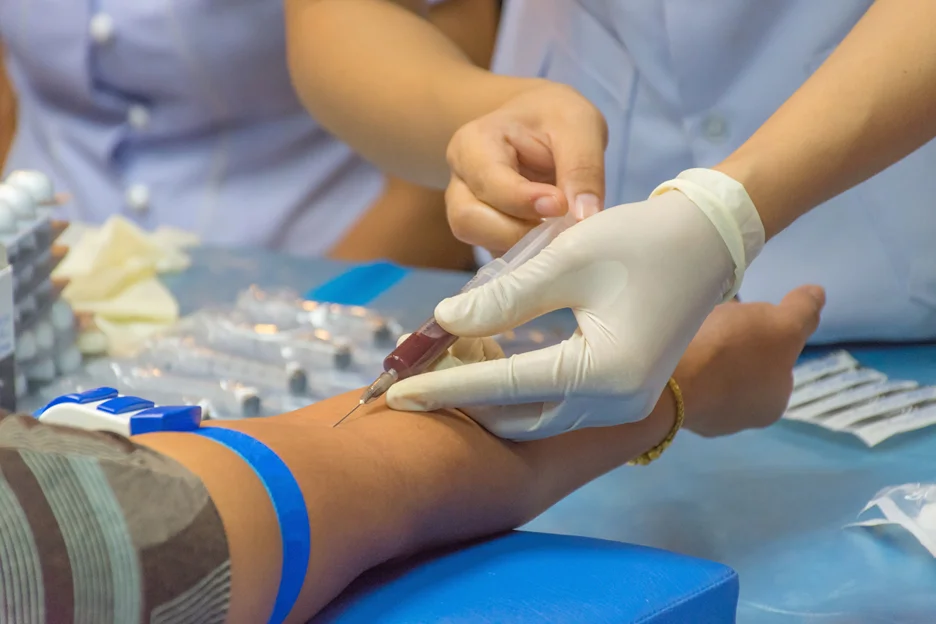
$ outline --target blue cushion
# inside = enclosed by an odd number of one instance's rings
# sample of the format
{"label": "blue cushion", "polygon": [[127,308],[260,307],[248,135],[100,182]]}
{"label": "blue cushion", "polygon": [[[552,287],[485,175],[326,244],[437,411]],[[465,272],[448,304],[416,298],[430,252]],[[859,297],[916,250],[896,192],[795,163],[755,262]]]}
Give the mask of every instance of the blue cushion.
{"label": "blue cushion", "polygon": [[655,549],[595,539],[516,531],[497,538],[383,566],[361,578],[314,620],[314,624],[339,623],[407,624],[436,622],[509,624],[514,622],[561,623],[721,624],[735,622],[739,586],[736,573],[724,565]]}

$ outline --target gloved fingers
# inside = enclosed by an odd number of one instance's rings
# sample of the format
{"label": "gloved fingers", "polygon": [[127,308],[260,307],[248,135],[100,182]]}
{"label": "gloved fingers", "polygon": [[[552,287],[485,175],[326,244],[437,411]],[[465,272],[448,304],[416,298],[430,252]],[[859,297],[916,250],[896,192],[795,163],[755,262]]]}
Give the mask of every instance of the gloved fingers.
{"label": "gloved fingers", "polygon": [[457,239],[468,244],[481,246],[496,255],[501,255],[509,249],[529,231],[541,223],[536,217],[529,219],[519,218],[501,210],[501,206],[496,204],[492,205],[478,199],[462,179],[453,174],[446,192],[446,207],[448,221],[453,233]]}
{"label": "gloved fingers", "polygon": [[570,379],[580,367],[571,360],[574,356],[565,343],[504,359],[491,360],[414,376],[396,383],[388,393],[388,403],[392,409],[419,411],[429,411],[446,407],[461,407],[481,405],[512,405],[520,403],[561,400],[568,389]]}
{"label": "gloved fingers", "polygon": [[[453,137],[447,151],[447,157],[452,173],[463,181],[476,199],[518,219],[526,220],[565,214],[567,205],[559,189],[552,185],[530,179],[521,174],[521,163],[537,165],[533,169],[552,172],[553,159],[549,146],[531,136],[531,131],[521,124],[499,118],[483,118],[463,126]],[[545,179],[541,174],[530,178]]]}
{"label": "gloved fingers", "polygon": [[516,405],[488,405],[468,407],[460,409],[473,420],[495,436],[505,439],[516,441],[521,441],[543,437],[541,424],[544,407],[544,403],[527,403]]}
{"label": "gloved fingers", "polygon": [[580,288],[565,285],[554,243],[511,272],[481,286],[440,302],[435,309],[435,318],[446,330],[456,335],[470,337],[490,336],[502,333],[551,311],[572,305],[571,297],[580,296]]}

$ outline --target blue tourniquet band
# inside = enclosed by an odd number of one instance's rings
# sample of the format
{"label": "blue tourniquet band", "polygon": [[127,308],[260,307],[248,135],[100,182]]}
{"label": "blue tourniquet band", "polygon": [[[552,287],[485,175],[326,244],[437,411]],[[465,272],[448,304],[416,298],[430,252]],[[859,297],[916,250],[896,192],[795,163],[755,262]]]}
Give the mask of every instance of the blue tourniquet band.
{"label": "blue tourniquet band", "polygon": [[310,525],[304,498],[298,484],[287,466],[273,450],[254,438],[239,431],[217,427],[204,427],[192,432],[222,444],[242,457],[253,469],[267,490],[277,517],[282,537],[283,555],[280,585],[269,624],[281,624],[289,614],[301,590],[307,571],[310,552]]}

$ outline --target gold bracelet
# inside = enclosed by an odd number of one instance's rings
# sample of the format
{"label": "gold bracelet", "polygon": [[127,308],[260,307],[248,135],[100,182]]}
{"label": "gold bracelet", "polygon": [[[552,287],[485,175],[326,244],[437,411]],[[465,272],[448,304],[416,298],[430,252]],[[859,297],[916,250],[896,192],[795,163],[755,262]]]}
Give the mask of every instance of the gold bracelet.
{"label": "gold bracelet", "polygon": [[668,382],[668,386],[672,392],[676,407],[676,416],[674,424],[664,439],[655,446],[636,458],[628,462],[628,465],[647,465],[659,458],[665,450],[669,447],[676,435],[683,425],[685,416],[685,408],[681,390],[675,379],[670,378]]}

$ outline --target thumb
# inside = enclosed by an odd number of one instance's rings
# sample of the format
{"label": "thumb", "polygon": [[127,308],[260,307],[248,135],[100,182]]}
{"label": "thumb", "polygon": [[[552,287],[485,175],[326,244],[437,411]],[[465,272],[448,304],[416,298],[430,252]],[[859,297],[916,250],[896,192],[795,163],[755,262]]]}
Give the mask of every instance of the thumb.
{"label": "thumb", "polygon": [[600,211],[604,205],[605,187],[604,155],[606,138],[603,123],[598,127],[570,127],[553,138],[553,145],[557,187],[562,190],[568,199],[570,208],[579,220],[592,216]]}
{"label": "thumb", "polygon": [[460,337],[484,337],[503,333],[548,312],[566,307],[567,289],[557,282],[562,272],[555,247],[551,244],[534,257],[509,273],[481,286],[442,301],[435,308],[434,317],[445,330]]}
{"label": "thumb", "polygon": [[814,285],[805,285],[790,291],[783,299],[778,307],[789,319],[800,333],[804,341],[810,337],[817,329],[820,319],[820,315],[826,300],[824,288]]}

